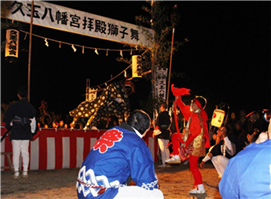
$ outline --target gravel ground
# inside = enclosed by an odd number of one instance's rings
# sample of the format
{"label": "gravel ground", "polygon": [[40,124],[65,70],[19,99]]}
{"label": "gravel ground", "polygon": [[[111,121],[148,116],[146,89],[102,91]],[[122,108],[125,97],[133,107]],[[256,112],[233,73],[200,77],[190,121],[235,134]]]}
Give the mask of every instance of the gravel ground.
{"label": "gravel ground", "polygon": [[[75,185],[77,176],[79,169],[75,168],[75,169],[44,170],[29,171],[29,176],[27,179],[21,178],[16,180],[12,178],[13,173],[10,171],[1,171],[1,199],[10,198],[15,199],[19,198],[30,199],[76,199],[77,197]],[[190,198],[207,199],[221,199],[217,186],[219,180],[216,171],[211,163],[206,163],[205,168],[200,170],[202,174],[204,187],[205,185],[206,194],[201,196],[193,196],[189,195],[189,191],[192,187],[193,181],[192,175],[189,170],[189,166],[184,164],[174,165],[168,168],[158,168],[156,164],[156,172],[159,180],[160,188],[164,194],[164,199],[175,199],[179,198],[186,199]]]}

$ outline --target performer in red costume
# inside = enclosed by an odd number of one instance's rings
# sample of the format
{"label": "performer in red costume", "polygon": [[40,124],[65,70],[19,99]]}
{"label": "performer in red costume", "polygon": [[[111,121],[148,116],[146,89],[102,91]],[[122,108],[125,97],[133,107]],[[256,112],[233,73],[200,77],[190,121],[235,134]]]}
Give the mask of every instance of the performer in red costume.
{"label": "performer in red costume", "polygon": [[187,122],[185,134],[183,138],[178,134],[174,137],[177,139],[172,138],[173,150],[173,155],[179,154],[179,146],[180,146],[179,142],[181,142],[183,147],[185,151],[189,152],[189,167],[193,175],[195,181],[194,184],[195,188],[190,191],[190,194],[205,194],[205,190],[202,181],[202,177],[198,167],[198,163],[199,157],[204,157],[206,152],[205,148],[210,148],[209,136],[207,122],[208,118],[206,113],[204,109],[206,105],[206,99],[202,97],[197,97],[192,100],[190,106],[184,104],[181,98],[182,95],[190,95],[190,89],[182,88],[176,88],[172,83],[171,89],[174,96],[175,96],[175,100]]}

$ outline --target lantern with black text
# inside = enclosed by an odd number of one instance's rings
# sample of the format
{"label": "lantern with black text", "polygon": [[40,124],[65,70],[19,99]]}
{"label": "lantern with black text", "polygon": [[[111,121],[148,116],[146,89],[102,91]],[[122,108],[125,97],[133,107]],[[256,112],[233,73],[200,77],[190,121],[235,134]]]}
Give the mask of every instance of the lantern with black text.
{"label": "lantern with black text", "polygon": [[139,55],[133,55],[132,58],[132,76],[133,78],[138,77],[140,77],[141,79],[142,75],[142,57]]}
{"label": "lantern with black text", "polygon": [[6,32],[6,40],[5,53],[5,57],[11,57],[18,58],[19,46],[19,31],[15,29],[7,29]]}

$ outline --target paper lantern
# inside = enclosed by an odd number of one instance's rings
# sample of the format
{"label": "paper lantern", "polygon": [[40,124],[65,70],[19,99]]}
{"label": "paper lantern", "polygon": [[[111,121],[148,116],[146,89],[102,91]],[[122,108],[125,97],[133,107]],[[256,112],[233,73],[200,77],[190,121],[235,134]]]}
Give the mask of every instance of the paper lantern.
{"label": "paper lantern", "polygon": [[141,78],[142,76],[142,57],[139,55],[133,55],[132,58],[132,77],[134,78],[138,77]]}
{"label": "paper lantern", "polygon": [[213,113],[212,119],[211,121],[211,125],[220,128],[223,123],[225,115],[225,111],[220,109],[215,109]]}
{"label": "paper lantern", "polygon": [[13,57],[18,58],[19,41],[19,31],[15,29],[7,29],[6,32],[6,40],[5,53],[5,57]]}

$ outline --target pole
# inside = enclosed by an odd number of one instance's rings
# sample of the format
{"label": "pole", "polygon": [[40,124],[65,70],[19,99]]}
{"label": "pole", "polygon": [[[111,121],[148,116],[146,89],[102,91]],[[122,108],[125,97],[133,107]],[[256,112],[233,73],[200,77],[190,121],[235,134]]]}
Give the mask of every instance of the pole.
{"label": "pole", "polygon": [[168,105],[169,101],[169,92],[170,88],[171,72],[172,64],[173,48],[174,40],[175,28],[177,24],[179,15],[178,16],[178,11],[177,4],[175,4],[172,10],[171,17],[172,29],[173,27],[172,32],[172,40],[171,45],[170,62],[169,71],[168,80],[167,95],[166,102]]}
{"label": "pole", "polygon": [[28,100],[30,103],[30,80],[31,64],[31,59],[32,43],[32,34],[33,18],[33,14],[34,4],[34,0],[32,0],[31,5],[31,15],[30,26],[29,41],[29,46],[28,61]]}
{"label": "pole", "polygon": [[173,49],[174,39],[175,27],[173,27],[172,34],[171,50],[170,57],[170,63],[169,70],[168,81],[167,96],[166,102],[168,105],[169,101],[169,95],[170,85],[171,73],[172,63]]}
{"label": "pole", "polygon": [[[156,46],[153,46],[152,51],[151,58],[152,62],[151,64],[152,78],[151,83],[152,81],[152,97],[153,103],[156,102],[154,101],[156,96],[155,91],[156,86],[155,81],[156,68],[155,67],[156,50]],[[151,26],[153,30],[154,16],[154,0],[152,0],[151,3],[151,9],[152,7],[151,16]],[[156,113],[155,115],[156,103],[154,107],[153,105],[153,122],[155,122],[156,117],[155,119]],[[155,35],[154,38],[155,40]]]}

